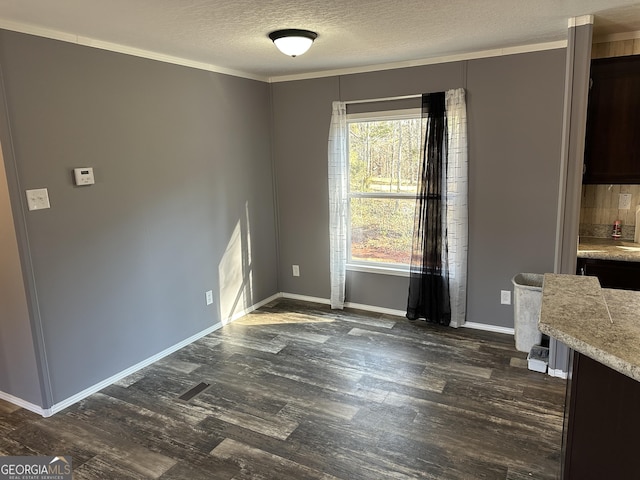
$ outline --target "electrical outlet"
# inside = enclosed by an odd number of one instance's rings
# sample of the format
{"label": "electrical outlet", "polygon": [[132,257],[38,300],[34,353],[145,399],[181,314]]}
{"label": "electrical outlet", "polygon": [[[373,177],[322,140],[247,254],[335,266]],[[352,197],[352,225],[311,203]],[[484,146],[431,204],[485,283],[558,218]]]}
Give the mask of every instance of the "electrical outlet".
{"label": "electrical outlet", "polygon": [[299,277],[300,275],[299,265],[292,265],[292,273],[294,277]]}
{"label": "electrical outlet", "polygon": [[511,291],[509,291],[501,290],[501,304],[506,305],[510,305],[511,303]]}
{"label": "electrical outlet", "polygon": [[631,208],[631,206],[632,194],[620,194],[619,197],[619,207],[617,207],[621,210],[627,210]]}
{"label": "electrical outlet", "polygon": [[205,293],[206,299],[206,304],[207,306],[213,304],[213,294],[212,290],[210,290]]}

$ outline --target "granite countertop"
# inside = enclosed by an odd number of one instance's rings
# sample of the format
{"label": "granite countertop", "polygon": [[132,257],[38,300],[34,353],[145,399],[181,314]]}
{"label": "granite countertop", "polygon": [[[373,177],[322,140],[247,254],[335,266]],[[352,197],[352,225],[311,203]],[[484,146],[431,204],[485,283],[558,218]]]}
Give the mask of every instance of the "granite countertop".
{"label": "granite countertop", "polygon": [[640,382],[640,319],[638,315],[640,311],[640,292],[623,290],[602,289],[596,277],[570,275],[544,274],[542,305],[539,324],[540,331],[561,341],[570,348]]}
{"label": "granite countertop", "polygon": [[610,260],[634,262],[640,262],[640,244],[629,241],[617,240],[605,238],[585,237],[580,237],[578,248],[578,258],[587,258],[605,260]]}

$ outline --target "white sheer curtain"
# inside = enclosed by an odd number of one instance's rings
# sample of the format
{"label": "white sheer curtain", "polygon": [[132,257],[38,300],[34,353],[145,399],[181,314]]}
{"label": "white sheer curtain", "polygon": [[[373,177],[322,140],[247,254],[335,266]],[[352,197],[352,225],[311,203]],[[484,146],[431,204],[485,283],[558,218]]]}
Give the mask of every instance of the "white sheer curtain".
{"label": "white sheer curtain", "polygon": [[330,272],[331,294],[330,300],[332,309],[344,309],[346,275],[347,247],[346,237],[347,233],[346,218],[348,204],[347,190],[348,170],[346,104],[342,102],[334,101],[332,107],[333,108],[328,141],[328,167],[330,230]]}
{"label": "white sheer curtain", "polygon": [[448,134],[448,160],[446,190],[449,280],[449,289],[451,312],[451,321],[450,326],[457,327],[464,325],[466,314],[467,279],[468,225],[468,165],[467,142],[467,118],[466,111],[465,90],[461,88],[447,91],[445,97]]}

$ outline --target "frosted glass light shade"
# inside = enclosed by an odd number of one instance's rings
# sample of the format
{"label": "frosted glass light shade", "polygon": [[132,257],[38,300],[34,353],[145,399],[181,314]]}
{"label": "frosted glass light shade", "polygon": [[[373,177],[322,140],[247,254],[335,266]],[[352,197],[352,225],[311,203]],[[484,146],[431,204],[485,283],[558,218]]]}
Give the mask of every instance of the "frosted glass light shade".
{"label": "frosted glass light shade", "polygon": [[290,56],[294,57],[300,55],[304,53],[311,47],[313,40],[305,37],[284,37],[274,40],[274,43],[279,50],[283,53]]}
{"label": "frosted glass light shade", "polygon": [[270,33],[269,36],[279,50],[286,55],[294,57],[304,54],[311,46],[317,37],[317,33],[306,30],[292,29],[288,29],[286,30],[281,30]]}

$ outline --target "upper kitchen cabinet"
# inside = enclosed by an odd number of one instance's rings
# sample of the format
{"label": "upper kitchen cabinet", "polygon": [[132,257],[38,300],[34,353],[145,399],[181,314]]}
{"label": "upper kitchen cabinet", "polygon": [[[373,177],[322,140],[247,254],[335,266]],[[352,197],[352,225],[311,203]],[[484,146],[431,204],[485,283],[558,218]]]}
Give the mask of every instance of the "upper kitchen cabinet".
{"label": "upper kitchen cabinet", "polygon": [[640,184],[640,55],[592,60],[591,65],[591,86],[589,96],[585,149],[585,171],[583,179],[584,183],[597,184]]}

